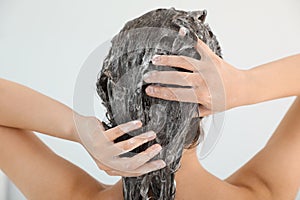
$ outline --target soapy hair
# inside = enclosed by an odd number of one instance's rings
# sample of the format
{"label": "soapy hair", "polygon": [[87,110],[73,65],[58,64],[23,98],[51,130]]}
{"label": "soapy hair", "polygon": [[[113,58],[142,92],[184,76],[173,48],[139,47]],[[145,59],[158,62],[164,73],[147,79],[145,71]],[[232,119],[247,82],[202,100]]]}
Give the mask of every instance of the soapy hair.
{"label": "soapy hair", "polygon": [[[114,142],[118,142],[140,134],[149,130],[155,131],[157,135],[156,139],[145,144],[121,156],[132,156],[137,153],[142,152],[155,143],[159,143],[162,147],[162,151],[151,160],[162,159],[168,164],[165,168],[137,177],[123,177],[123,195],[125,200],[144,200],[148,199],[159,200],[172,200],[175,198],[176,190],[174,182],[174,174],[180,166],[180,161],[183,149],[196,146],[203,131],[200,125],[201,117],[194,117],[198,110],[198,104],[172,101],[168,101],[148,96],[145,92],[145,88],[150,84],[143,83],[143,75],[151,70],[168,71],[172,70],[189,72],[190,71],[177,68],[164,66],[154,66],[151,61],[152,57],[157,54],[162,55],[183,55],[198,59],[202,59],[195,49],[197,38],[199,38],[209,46],[217,55],[221,57],[221,50],[217,40],[208,25],[204,22],[207,14],[205,10],[188,12],[172,9],[159,9],[151,11],[133,20],[129,21],[117,35],[111,41],[112,44],[109,52],[103,63],[103,66],[98,78],[97,85],[97,91],[103,102],[103,104],[107,110],[106,116],[108,121],[105,125],[106,129],[114,127],[122,123],[138,119],[142,121],[143,127],[117,138]],[[171,87],[170,85],[161,85]]]}

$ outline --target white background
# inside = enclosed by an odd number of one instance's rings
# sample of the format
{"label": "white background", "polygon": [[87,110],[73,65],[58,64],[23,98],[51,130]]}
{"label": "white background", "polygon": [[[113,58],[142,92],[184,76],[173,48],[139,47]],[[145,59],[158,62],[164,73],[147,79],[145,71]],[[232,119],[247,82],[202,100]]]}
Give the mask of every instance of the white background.
{"label": "white background", "polygon": [[[81,66],[84,61],[93,50],[104,41],[108,40],[122,28],[125,22],[153,9],[161,7],[191,10],[208,9],[207,21],[219,40],[223,50],[224,59],[239,68],[246,69],[282,57],[300,52],[300,0],[258,0],[246,1],[230,0],[224,1],[200,0],[161,0],[143,1],[139,0],[123,1],[112,0],[106,1],[53,0],[49,1],[41,0],[0,0],[0,77],[15,81],[30,87],[62,102],[72,107],[74,85]],[[220,178],[225,178],[240,167],[262,148],[276,127],[291,104],[293,97],[282,99],[234,109],[226,112],[226,118],[221,139],[212,154],[201,162],[209,171]],[[83,148],[76,144],[58,139],[42,136],[41,138],[58,154],[81,167],[98,179],[107,183],[114,183],[118,177],[109,177],[102,172],[98,170]],[[5,194],[5,190],[0,188],[0,198],[7,199],[23,199],[16,189],[9,183],[6,198],[1,196]]]}

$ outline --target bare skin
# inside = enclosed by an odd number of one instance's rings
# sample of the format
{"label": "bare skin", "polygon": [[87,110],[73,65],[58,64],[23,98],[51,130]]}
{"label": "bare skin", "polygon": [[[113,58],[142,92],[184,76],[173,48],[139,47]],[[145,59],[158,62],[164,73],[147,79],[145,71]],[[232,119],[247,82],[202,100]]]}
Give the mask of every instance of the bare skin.
{"label": "bare skin", "polygon": [[[203,91],[207,85],[207,93],[189,99],[180,95],[190,91],[171,91],[174,95],[170,95],[170,89],[155,87],[151,94],[147,89],[148,94],[155,97],[175,100],[174,96],[180,101],[188,101],[200,103],[200,112],[202,116],[236,107],[289,96],[298,96],[269,141],[263,149],[254,156],[251,160],[230,176],[224,180],[217,178],[204,169],[198,160],[194,149],[188,150],[184,153],[181,161],[182,165],[176,175],[177,191],[176,200],[186,199],[190,200],[197,199],[217,199],[270,200],[294,200],[300,185],[300,164],[299,160],[300,148],[300,125],[299,121],[300,111],[300,88],[298,83],[300,75],[300,55],[292,56],[259,66],[250,70],[237,70],[224,61],[218,59],[200,42],[197,47],[202,55],[209,57],[207,64],[213,61],[213,65],[217,67],[218,76],[222,78],[226,100],[222,107],[215,107],[212,102],[223,102],[214,95],[219,91],[213,91],[209,85],[210,81],[198,79],[206,76],[190,75],[198,78],[189,79],[191,85],[196,89],[202,87]],[[0,167],[22,191],[28,199],[96,199],[115,200],[122,199],[122,186],[120,181],[111,187],[97,181],[81,169],[57,156],[35,137],[31,131],[23,130],[31,128],[20,127],[16,128],[0,126]],[[188,68],[199,67],[191,73],[199,73],[204,63],[195,61],[187,62],[187,58],[166,56],[159,59],[156,64]],[[165,81],[164,79],[154,80],[149,76],[146,81],[159,83]],[[60,129],[50,130],[49,134],[60,134]],[[77,140],[72,134],[66,134],[66,139]],[[234,91],[239,91],[238,95],[234,95]],[[174,78],[174,85],[179,84]],[[114,176],[122,172],[114,172]]]}
{"label": "bare skin", "polygon": [[[82,116],[63,104],[55,100],[33,90],[25,86],[0,78],[0,125],[3,126],[27,130],[36,131],[48,135],[77,142],[84,146],[94,159],[99,168],[108,172],[106,173],[117,173],[124,176],[137,176],[155,170],[159,169],[165,166],[164,162],[160,160],[146,163],[159,152],[161,148],[159,144],[154,145],[150,147],[145,151],[127,160],[116,157],[123,153],[131,150],[141,145],[146,142],[156,138],[156,134],[152,131],[135,137],[131,139],[114,144],[112,141],[116,138],[132,130],[140,128],[143,124],[139,121],[133,121],[126,123],[105,131],[100,121],[95,117]],[[119,168],[109,165],[112,160]],[[119,167],[126,166],[122,168]]]}
{"label": "bare skin", "polygon": [[[117,200],[122,199],[122,186],[120,181],[113,186],[108,186],[98,182],[82,170],[69,162],[56,155],[39,140],[32,132],[23,130],[4,127],[0,127],[0,137],[1,141],[0,158],[0,167],[20,189],[28,199],[94,199]],[[238,187],[235,187],[229,184],[225,184],[220,180],[207,172],[202,168],[196,156],[195,150],[189,150],[184,154],[181,168],[176,175],[177,187],[177,199],[199,199],[194,192],[201,191],[205,198],[211,193],[207,191],[211,184],[219,188],[221,195],[225,195],[233,189],[239,191]],[[189,182],[193,181],[190,176],[190,172],[202,180],[193,185],[203,189],[197,190],[189,187]],[[236,195],[236,192],[232,192],[231,195]],[[195,191],[190,194],[190,190]],[[224,186],[224,192],[221,191]]]}
{"label": "bare skin", "polygon": [[[187,199],[191,200],[195,199],[224,199],[267,200],[294,199],[299,187],[300,173],[298,169],[300,164],[298,158],[300,151],[300,124],[296,123],[300,113],[300,100],[298,97],[267,144],[258,154],[239,170],[225,180],[221,180],[211,174],[202,167],[196,155],[196,149],[186,150],[183,155],[181,163],[181,167],[176,174],[176,182],[177,188],[176,199],[179,200]],[[105,185],[97,181],[82,170],[74,165],[56,155],[40,141],[32,132],[0,126],[0,167],[21,190],[28,199],[94,199],[117,200],[122,199],[122,186],[121,181],[112,186]]]}

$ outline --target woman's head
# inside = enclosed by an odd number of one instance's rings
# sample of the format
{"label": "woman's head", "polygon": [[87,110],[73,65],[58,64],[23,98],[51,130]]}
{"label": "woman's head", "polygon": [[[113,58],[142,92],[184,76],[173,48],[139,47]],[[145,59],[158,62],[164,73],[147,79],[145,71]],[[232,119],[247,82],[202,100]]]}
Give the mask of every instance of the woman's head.
{"label": "woman's head", "polygon": [[199,137],[201,133],[200,118],[195,117],[198,111],[198,105],[193,103],[181,103],[172,101],[168,101],[147,96],[145,92],[147,85],[143,80],[143,75],[152,70],[160,70],[167,71],[180,69],[171,68],[166,66],[155,66],[151,63],[151,59],[155,54],[166,55],[184,55],[198,59],[202,59],[194,48],[197,37],[204,41],[217,55],[221,56],[220,48],[216,39],[207,24],[203,24],[206,16],[206,11],[185,12],[172,9],[159,9],[146,13],[146,14],[127,23],[117,36],[113,38],[111,48],[108,55],[105,60],[97,84],[97,91],[107,109],[107,117],[109,121],[108,127],[113,127],[129,121],[138,119],[143,122],[144,127],[139,130],[130,133],[117,139],[118,141],[123,140],[149,130],[153,130],[157,133],[157,137],[155,141],[151,141],[132,151],[136,153],[143,151],[154,143],[159,143],[163,148],[160,154],[155,157],[165,160],[167,166],[163,169],[135,178],[124,178],[123,182],[124,192],[124,199],[147,199],[151,197],[154,199],[174,199],[175,188],[173,183],[174,179],[174,172],[178,169],[183,149],[197,143]]}

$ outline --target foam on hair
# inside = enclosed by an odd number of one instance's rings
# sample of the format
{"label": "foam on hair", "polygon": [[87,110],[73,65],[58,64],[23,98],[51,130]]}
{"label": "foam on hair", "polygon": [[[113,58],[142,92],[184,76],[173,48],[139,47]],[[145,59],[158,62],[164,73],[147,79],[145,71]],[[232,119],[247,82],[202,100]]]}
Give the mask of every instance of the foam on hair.
{"label": "foam on hair", "polygon": [[197,59],[201,59],[201,57],[194,48],[198,37],[208,45],[215,53],[221,57],[221,50],[217,40],[208,25],[204,23],[206,16],[206,11],[196,11],[188,12],[172,9],[159,9],[151,11],[133,20],[129,21],[117,35],[113,38],[111,48],[105,60],[97,82],[97,91],[102,100],[107,110],[107,118],[109,122],[105,128],[111,128],[123,123],[133,120],[138,119],[143,122],[143,126],[140,130],[133,131],[117,139],[115,142],[124,140],[150,130],[154,130],[157,134],[157,138],[122,156],[131,156],[135,153],[143,151],[155,143],[159,143],[163,148],[159,155],[152,159],[164,159],[167,165],[165,168],[137,177],[127,178],[123,176],[123,194],[125,200],[144,200],[148,199],[163,200],[171,200],[175,198],[174,174],[180,166],[180,161],[183,149],[189,147],[197,142],[202,130],[199,125],[202,118],[193,118],[198,111],[198,105],[193,103],[189,103],[170,101],[150,97],[146,95],[145,90],[148,84],[142,81],[143,74],[153,70],[166,71],[174,70],[181,71],[186,71],[186,70],[164,66],[154,66],[151,62],[152,57],[157,54],[162,55],[184,55]]}

